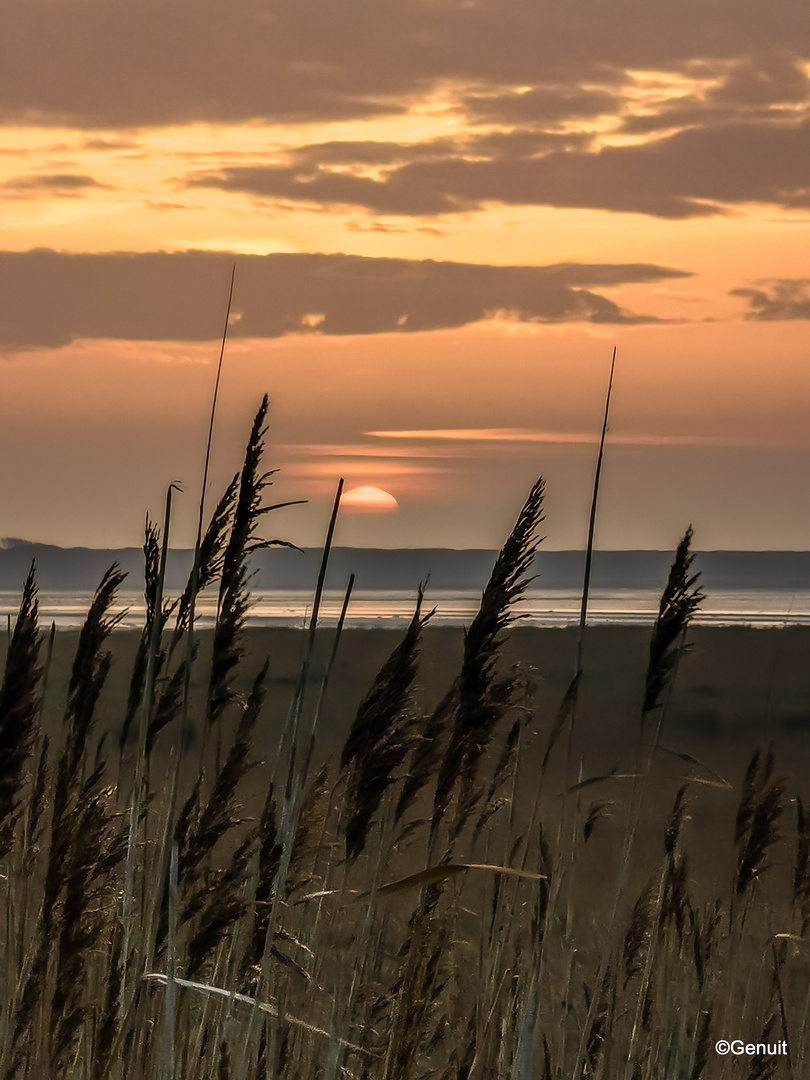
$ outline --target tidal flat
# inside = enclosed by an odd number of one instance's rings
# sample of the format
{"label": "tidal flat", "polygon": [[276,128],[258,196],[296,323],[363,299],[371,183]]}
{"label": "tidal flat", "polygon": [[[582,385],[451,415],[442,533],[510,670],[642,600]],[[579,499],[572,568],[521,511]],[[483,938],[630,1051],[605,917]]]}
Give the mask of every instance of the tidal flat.
{"label": "tidal flat", "polygon": [[[719,771],[744,769],[753,742],[773,742],[787,772],[800,776],[810,760],[810,627],[799,626],[776,629],[695,626],[689,630],[689,650],[681,661],[663,720],[662,741],[694,754]],[[587,631],[577,725],[587,763],[598,769],[609,766],[618,751],[634,745],[651,633],[645,626],[598,626]],[[403,635],[402,629],[347,629],[343,632],[318,728],[320,750],[325,757],[336,752],[345,738],[358,705],[386,658]],[[540,741],[552,722],[574,669],[576,629],[522,627],[517,623],[502,650],[502,668],[517,664],[529,684],[525,703]],[[245,691],[257,669],[269,657],[268,697],[258,735],[263,753],[272,753],[273,737],[283,722],[296,684],[307,637],[303,631],[287,628],[249,628],[245,634],[246,656],[236,679]],[[430,628],[424,628],[414,705],[425,712],[433,708],[458,674],[465,632],[455,627]],[[114,732],[126,701],[139,632],[119,629],[111,635],[112,669],[100,703],[98,726]],[[46,726],[54,731],[63,710],[79,631],[61,630],[56,632],[44,713]],[[319,630],[307,693],[316,697],[334,637],[333,629]],[[212,634],[203,631],[191,689],[197,706],[204,692]]]}
{"label": "tidal flat", "polygon": [[[659,748],[652,772],[652,810],[641,826],[654,844],[680,784],[692,782],[691,828],[698,848],[694,856],[705,873],[727,874],[736,801],[743,775],[756,747],[773,748],[777,769],[791,791],[810,794],[810,628],[692,627],[663,713]],[[571,779],[586,782],[582,799],[608,802],[610,819],[600,823],[601,831],[620,833],[621,806],[628,800],[638,743],[639,720],[651,633],[647,627],[615,625],[593,627],[586,632],[583,673],[572,745]],[[517,623],[502,646],[501,670],[518,670],[526,686],[514,698],[524,717],[517,805],[528,817],[547,742],[573,671],[577,630],[522,627]],[[255,766],[245,785],[246,812],[257,812],[294,693],[306,645],[306,633],[291,628],[249,628],[245,635],[246,653],[234,683],[246,697],[254,675],[268,658],[267,698],[254,737]],[[403,635],[402,629],[344,629],[318,722],[313,767],[326,763],[335,769],[356,712],[381,667]],[[425,627],[413,701],[414,715],[429,715],[452,684],[462,661],[464,630],[429,626]],[[118,629],[109,640],[113,663],[98,706],[97,735],[109,732],[104,745],[111,764],[117,759],[117,747],[139,633]],[[44,712],[44,727],[57,743],[79,631],[63,630],[56,632]],[[212,633],[203,631],[191,686],[192,749],[202,725]],[[305,718],[315,709],[335,630],[319,630],[304,701]],[[567,750],[562,739],[551,754],[545,784],[547,795],[563,795]],[[168,728],[157,741],[152,775],[156,782],[165,763],[172,735]],[[490,770],[494,765],[507,731],[498,730],[490,751]],[[224,724],[225,745],[236,726]],[[724,853],[719,862],[710,852],[715,846]],[[187,755],[196,768],[195,753]]]}

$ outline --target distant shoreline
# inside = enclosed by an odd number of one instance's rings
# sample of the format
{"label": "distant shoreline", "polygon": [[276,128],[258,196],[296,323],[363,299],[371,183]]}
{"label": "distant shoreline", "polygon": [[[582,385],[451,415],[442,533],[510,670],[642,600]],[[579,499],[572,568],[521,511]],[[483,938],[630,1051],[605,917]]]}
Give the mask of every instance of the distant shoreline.
{"label": "distant shoreline", "polygon": [[[415,591],[419,583],[429,578],[431,591],[454,590],[480,590],[484,586],[497,554],[495,550],[434,548],[394,549],[337,547],[332,550],[326,587],[342,591],[350,574],[355,573],[357,590]],[[42,592],[92,592],[107,568],[115,561],[128,573],[133,588],[139,587],[143,573],[143,554],[140,548],[103,549],[69,548],[6,539],[0,547],[0,591],[19,591],[32,562],[36,561],[38,582]],[[721,550],[695,553],[695,569],[701,572],[704,591],[768,589],[795,591],[810,590],[810,551],[759,551]],[[592,585],[593,589],[662,589],[673,557],[672,551],[640,550],[594,551]],[[258,592],[274,589],[288,591],[314,589],[321,556],[320,549],[297,550],[273,548],[255,553],[250,564],[255,573],[251,587]],[[571,550],[551,551],[540,547],[531,572],[538,575],[543,589],[580,589],[583,577],[584,551]],[[192,560],[190,550],[171,550],[167,568],[167,590],[177,592],[185,586]]]}

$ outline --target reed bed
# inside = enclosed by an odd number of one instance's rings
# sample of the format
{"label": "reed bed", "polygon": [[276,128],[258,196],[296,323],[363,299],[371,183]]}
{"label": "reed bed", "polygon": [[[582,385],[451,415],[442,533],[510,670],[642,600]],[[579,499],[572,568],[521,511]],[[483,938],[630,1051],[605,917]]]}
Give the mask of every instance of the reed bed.
{"label": "reed bed", "polygon": [[[267,542],[260,535],[272,473],[263,471],[267,398],[251,427],[242,468],[202,529],[191,580],[180,597],[163,596],[171,495],[162,531],[147,522],[145,549],[146,616],[123,715],[111,715],[105,698],[121,573],[112,566],[101,583],[81,631],[60,726],[46,732],[43,716],[51,651],[38,624],[35,566],[25,583],[0,688],[0,871],[3,881],[0,980],[0,1078],[219,1080],[288,1077],[294,1080],[482,1080],[643,1080],[804,1075],[810,1050],[810,818],[805,797],[789,791],[771,748],[754,746],[747,773],[729,784],[684,751],[661,780],[667,705],[702,594],[691,568],[691,528],[683,535],[663,592],[632,728],[637,754],[607,774],[590,775],[586,747],[557,738],[575,711],[569,695],[556,715],[532,717],[527,673],[503,663],[503,650],[530,574],[543,514],[543,481],[534,485],[498,558],[465,641],[461,666],[436,708],[425,711],[419,691],[420,652],[431,613],[425,585],[415,587],[414,616],[354,714],[345,716],[342,751],[319,761],[318,724],[340,638],[321,671],[312,644],[317,618],[302,636],[302,675],[287,717],[268,717],[266,687],[272,656],[252,669],[245,645],[250,553]],[[730,807],[725,858],[732,870],[723,888],[692,870],[702,838],[690,829],[690,811],[711,802]],[[194,603],[201,588],[218,588],[218,618],[208,638],[194,631]],[[779,1053],[721,1057],[713,1048],[720,1037],[781,1047]],[[281,734],[273,758],[258,761],[257,732],[271,724]],[[573,686],[588,673],[579,644]],[[259,812],[245,809],[256,790],[262,790]]]}

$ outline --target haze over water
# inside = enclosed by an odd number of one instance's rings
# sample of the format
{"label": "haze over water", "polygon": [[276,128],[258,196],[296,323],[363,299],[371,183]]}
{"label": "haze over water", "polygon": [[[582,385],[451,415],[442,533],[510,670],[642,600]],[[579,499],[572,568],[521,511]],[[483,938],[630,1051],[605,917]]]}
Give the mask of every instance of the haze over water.
{"label": "haze over water", "polygon": [[[697,623],[716,626],[749,625],[762,628],[789,625],[810,625],[810,590],[722,590],[707,597],[696,618]],[[660,592],[649,589],[595,590],[589,601],[588,624],[645,625],[655,620]],[[352,598],[346,621],[348,627],[402,628],[412,619],[415,594],[404,590],[359,590]],[[575,626],[579,619],[581,596],[576,590],[556,589],[530,590],[519,608],[521,625],[545,627]],[[312,590],[274,590],[253,593],[254,602],[248,621],[249,625],[299,627],[308,623],[312,601]],[[480,590],[427,590],[426,607],[438,609],[431,622],[434,626],[467,626],[477,612]],[[44,627],[54,622],[59,629],[81,626],[93,595],[89,592],[47,592],[40,595],[40,621]],[[144,608],[142,593],[132,590],[122,590],[115,610],[127,612],[121,623],[123,627],[142,627]],[[326,628],[335,627],[344,597],[340,590],[327,590],[321,609],[319,625]],[[216,614],[216,596],[204,597],[198,607],[197,627],[210,630]],[[0,616],[15,618],[20,594],[4,590],[0,594]]]}

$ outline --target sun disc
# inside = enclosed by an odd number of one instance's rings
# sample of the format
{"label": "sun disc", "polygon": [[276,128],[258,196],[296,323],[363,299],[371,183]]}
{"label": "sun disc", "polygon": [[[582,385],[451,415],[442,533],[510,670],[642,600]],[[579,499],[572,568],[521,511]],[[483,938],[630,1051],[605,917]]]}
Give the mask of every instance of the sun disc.
{"label": "sun disc", "polygon": [[374,486],[361,486],[345,491],[341,499],[341,507],[349,511],[362,512],[389,512],[398,510],[398,502],[389,492]]}

